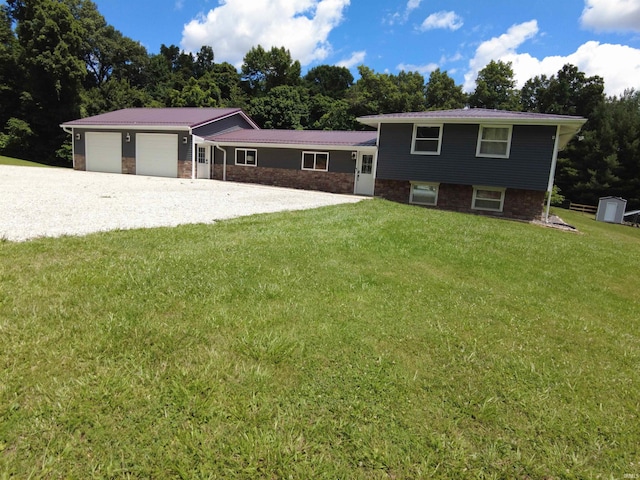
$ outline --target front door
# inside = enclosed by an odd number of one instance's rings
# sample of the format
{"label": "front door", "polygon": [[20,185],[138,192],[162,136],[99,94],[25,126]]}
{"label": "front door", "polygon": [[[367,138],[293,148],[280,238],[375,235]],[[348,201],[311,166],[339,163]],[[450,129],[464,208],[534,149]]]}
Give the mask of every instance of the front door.
{"label": "front door", "polygon": [[209,159],[208,148],[203,146],[197,146],[197,179],[210,179],[210,168]]}
{"label": "front door", "polygon": [[374,155],[370,154],[364,154],[359,152],[356,164],[356,172],[355,189],[355,194],[360,195],[372,196],[374,193]]}

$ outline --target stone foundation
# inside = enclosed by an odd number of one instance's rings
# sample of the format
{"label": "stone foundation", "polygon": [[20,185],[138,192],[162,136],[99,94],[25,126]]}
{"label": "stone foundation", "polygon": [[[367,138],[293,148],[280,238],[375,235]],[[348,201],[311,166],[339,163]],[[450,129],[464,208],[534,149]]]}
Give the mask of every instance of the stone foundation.
{"label": "stone foundation", "polygon": [[[448,184],[440,183],[438,193],[437,207],[426,207],[460,212],[486,215],[525,220],[532,220],[541,218],[544,207],[545,192],[528,190],[506,189],[502,213],[472,209],[473,186]],[[411,184],[406,181],[384,180],[377,179],[375,189],[375,196],[402,203],[409,203]]]}
{"label": "stone foundation", "polygon": [[[226,176],[227,181],[246,183],[251,183],[308,190],[324,191],[332,193],[353,194],[354,190],[355,175],[351,173],[321,172],[276,168],[250,167],[231,165],[227,165]],[[216,164],[214,167],[213,178],[219,180],[223,179],[223,165]]]}

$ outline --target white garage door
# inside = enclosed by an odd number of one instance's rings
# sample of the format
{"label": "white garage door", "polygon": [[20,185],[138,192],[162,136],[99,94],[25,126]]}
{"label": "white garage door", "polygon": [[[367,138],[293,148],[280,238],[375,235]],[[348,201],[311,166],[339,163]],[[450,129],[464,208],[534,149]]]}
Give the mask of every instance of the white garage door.
{"label": "white garage door", "polygon": [[122,137],[120,133],[115,132],[87,132],[85,137],[86,141],[85,145],[86,171],[92,171],[114,173],[122,173]]}
{"label": "white garage door", "polygon": [[156,134],[140,133],[136,135],[136,175],[143,175],[169,177],[178,177],[178,134]]}

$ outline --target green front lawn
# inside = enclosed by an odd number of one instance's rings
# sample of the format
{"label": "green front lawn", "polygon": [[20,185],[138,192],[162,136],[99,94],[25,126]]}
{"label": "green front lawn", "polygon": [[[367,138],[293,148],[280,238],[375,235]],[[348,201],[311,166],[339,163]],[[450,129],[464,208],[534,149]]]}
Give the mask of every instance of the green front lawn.
{"label": "green front lawn", "polygon": [[0,165],[28,166],[43,167],[51,167],[48,165],[42,164],[25,160],[10,157],[2,156],[0,154]]}
{"label": "green front lawn", "polygon": [[599,223],[587,216],[561,210],[560,215],[582,231],[579,235],[520,223],[424,209],[375,200],[351,205],[243,218],[211,225],[119,232],[0,245],[0,478],[513,478],[621,478],[640,475],[640,229]]}

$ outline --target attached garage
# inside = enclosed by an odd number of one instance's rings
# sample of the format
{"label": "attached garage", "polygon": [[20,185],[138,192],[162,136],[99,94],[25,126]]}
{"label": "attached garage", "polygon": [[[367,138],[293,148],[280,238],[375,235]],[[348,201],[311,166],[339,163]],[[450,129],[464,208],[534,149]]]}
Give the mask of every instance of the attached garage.
{"label": "attached garage", "polygon": [[86,170],[90,171],[112,173],[122,173],[122,135],[117,132],[86,132]]}
{"label": "attached garage", "polygon": [[142,175],[178,178],[178,134],[138,133],[136,136],[136,175]]}

